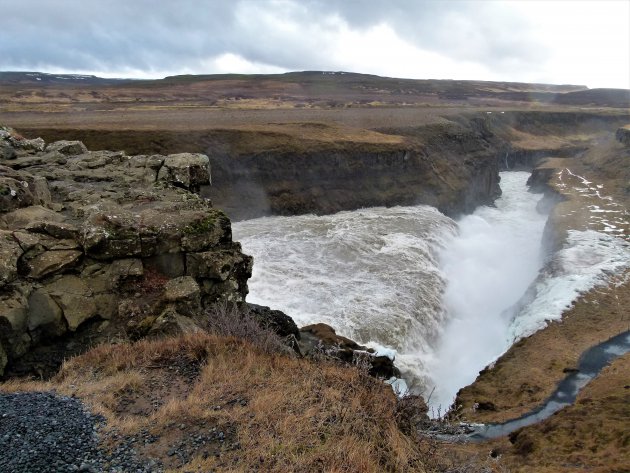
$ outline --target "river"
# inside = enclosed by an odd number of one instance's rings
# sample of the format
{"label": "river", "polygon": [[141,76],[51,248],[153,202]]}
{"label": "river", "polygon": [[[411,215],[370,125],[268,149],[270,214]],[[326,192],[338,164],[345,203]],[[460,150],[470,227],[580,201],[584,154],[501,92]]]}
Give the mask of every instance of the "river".
{"label": "river", "polygon": [[234,238],[242,243],[245,252],[254,256],[254,272],[249,284],[248,301],[284,311],[300,326],[318,322],[328,323],[340,334],[394,357],[408,388],[425,394],[434,410],[444,412],[459,389],[473,381],[479,371],[498,357],[516,340],[544,326],[547,320],[558,318],[580,292],[604,281],[609,273],[628,264],[628,248],[621,239],[593,231],[571,232],[566,247],[547,258],[541,251],[546,215],[536,211],[541,195],[527,192],[527,172],[502,172],[501,177],[502,196],[493,207],[483,207],[456,222],[429,206],[370,208],[322,216],[265,217],[233,223]]}

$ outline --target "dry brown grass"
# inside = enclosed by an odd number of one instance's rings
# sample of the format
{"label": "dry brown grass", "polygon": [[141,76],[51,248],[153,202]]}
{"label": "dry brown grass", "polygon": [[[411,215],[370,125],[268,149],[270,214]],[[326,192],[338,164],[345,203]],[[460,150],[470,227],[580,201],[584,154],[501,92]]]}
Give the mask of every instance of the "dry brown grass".
{"label": "dry brown grass", "polygon": [[[279,354],[265,353],[243,340],[200,333],[183,337],[118,345],[101,346],[64,364],[60,373],[48,383],[11,382],[0,387],[4,391],[54,389],[63,394],[77,396],[107,419],[108,427],[130,436],[144,429],[161,439],[141,450],[139,454],[161,458],[172,472],[185,471],[319,471],[340,472],[425,471],[425,462],[430,462],[414,437],[403,434],[396,423],[397,400],[390,388],[360,370],[322,362],[316,363]],[[166,455],[166,451],[186,437],[186,432],[208,431],[213,426],[226,432],[226,441],[210,456],[202,449],[194,451],[184,466]],[[161,398],[159,404],[150,404],[157,396]],[[174,427],[186,424],[184,431]]]}
{"label": "dry brown grass", "polygon": [[574,405],[566,408],[541,423],[521,430],[513,440],[515,445],[503,449],[505,463],[514,473],[566,473],[580,471],[586,471],[600,473],[620,473],[630,471],[630,431],[627,426],[630,415],[630,390],[628,384],[630,377],[630,355],[625,355],[603,370],[599,376],[583,389]]}

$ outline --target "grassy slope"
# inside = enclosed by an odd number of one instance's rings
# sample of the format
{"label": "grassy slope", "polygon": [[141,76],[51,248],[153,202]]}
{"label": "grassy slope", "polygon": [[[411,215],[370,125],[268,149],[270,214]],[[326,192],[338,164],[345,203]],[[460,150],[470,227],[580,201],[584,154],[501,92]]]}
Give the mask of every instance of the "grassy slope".
{"label": "grassy slope", "polygon": [[630,414],[630,354],[617,360],[603,371],[600,376],[584,388],[574,405],[565,409],[541,423],[520,431],[513,439],[514,446],[499,449],[504,453],[503,463],[516,473],[566,473],[578,471],[587,471],[601,473],[620,473],[630,471],[630,431],[627,426]]}
{"label": "grassy slope", "polygon": [[[108,427],[128,437],[145,430],[158,439],[140,448],[140,455],[161,459],[174,471],[337,471],[341,472],[424,471],[424,464],[430,462],[414,439],[402,433],[396,423],[396,398],[389,387],[354,368],[346,368],[326,362],[317,363],[283,355],[266,353],[242,340],[203,334],[156,341],[144,341],[131,345],[102,346],[66,363],[57,377],[48,383],[10,382],[0,387],[4,391],[54,389],[61,394],[77,396],[108,419]],[[225,441],[195,449],[189,448],[189,438],[213,427],[226,433]],[[174,456],[170,457],[165,454],[182,442],[191,455],[184,465]]]}

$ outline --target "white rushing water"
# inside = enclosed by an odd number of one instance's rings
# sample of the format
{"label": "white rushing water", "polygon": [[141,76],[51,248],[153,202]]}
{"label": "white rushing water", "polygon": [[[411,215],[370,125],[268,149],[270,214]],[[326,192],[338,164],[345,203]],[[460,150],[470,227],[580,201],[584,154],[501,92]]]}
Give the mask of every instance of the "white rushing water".
{"label": "white rushing water", "polygon": [[620,238],[592,231],[570,233],[567,245],[547,262],[542,260],[541,243],[546,217],[535,210],[541,195],[529,193],[525,184],[529,173],[507,172],[501,174],[502,196],[493,207],[483,207],[456,223],[433,208],[426,206],[363,209],[324,216],[265,217],[233,224],[234,239],[242,242],[244,251],[254,256],[254,269],[248,301],[284,311],[300,326],[320,322],[328,323],[342,335],[396,356],[396,363],[409,385],[431,394],[430,405],[443,411],[452,403],[457,390],[473,381],[481,369],[501,355],[515,340],[544,326],[547,320],[557,319],[578,295],[627,265],[630,258],[629,245]]}
{"label": "white rushing water", "polygon": [[249,284],[249,302],[267,305],[286,312],[301,326],[321,321],[333,326],[338,333],[389,354],[395,354],[397,364],[412,381],[424,378],[423,360],[433,352],[431,345],[441,330],[445,316],[441,298],[445,283],[438,265],[438,251],[456,228],[454,221],[428,206],[386,208],[380,207],[321,216],[268,217],[240,222],[233,225],[234,238],[243,244],[244,251],[254,255],[254,272]]}
{"label": "white rushing water", "polygon": [[542,195],[528,192],[526,186],[528,172],[506,172],[501,174],[502,197],[496,200],[496,207],[481,207],[458,222],[459,230],[441,253],[441,265],[448,283],[444,298],[445,307],[450,316],[434,356],[427,362],[434,390],[429,401],[432,408],[444,411],[451,404],[458,389],[471,383],[481,369],[494,360],[509,347],[508,330],[514,313],[510,310],[527,290],[543,265],[542,238],[547,216],[535,210]]}

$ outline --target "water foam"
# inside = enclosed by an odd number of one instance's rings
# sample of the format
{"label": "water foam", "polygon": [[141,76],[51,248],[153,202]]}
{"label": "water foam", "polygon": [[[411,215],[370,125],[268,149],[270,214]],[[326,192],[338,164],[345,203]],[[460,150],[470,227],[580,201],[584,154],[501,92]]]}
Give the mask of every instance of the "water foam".
{"label": "water foam", "polygon": [[456,224],[433,208],[424,206],[364,209],[325,216],[268,217],[234,223],[234,236],[255,259],[248,301],[273,307],[289,314],[300,326],[318,322],[329,323],[341,334],[393,356],[411,387],[435,386],[430,405],[445,408],[452,402],[457,390],[473,381],[479,371],[498,357],[517,339],[542,328],[548,320],[557,319],[580,293],[609,280],[609,276],[630,265],[630,247],[622,238],[590,230],[569,232],[567,243],[542,269],[541,240],[546,217],[535,210],[541,196],[527,192],[526,183],[528,172],[505,172],[500,174],[503,194],[494,207],[482,207]]}
{"label": "water foam", "polygon": [[564,247],[553,255],[549,261],[542,261],[541,242],[546,216],[535,211],[540,196],[526,191],[527,173],[501,173],[503,196],[496,203],[496,209],[485,207],[459,221],[459,234],[447,245],[441,256],[444,273],[448,283],[444,299],[449,318],[436,353],[430,361],[430,376],[436,388],[429,402],[435,413],[440,409],[442,413],[453,401],[458,389],[473,382],[479,371],[497,359],[516,341],[545,327],[550,320],[558,320],[579,295],[598,285],[609,283],[611,275],[617,274],[630,265],[630,244],[622,238],[594,230],[580,231],[569,231]]}
{"label": "water foam", "polygon": [[430,376],[435,389],[431,396],[430,403],[433,408],[445,410],[452,402],[457,390],[473,381],[480,370],[506,350],[510,343],[506,335],[510,322],[510,310],[526,291],[537,275],[544,262],[541,250],[541,242],[547,217],[537,211],[537,205],[542,196],[527,191],[526,182],[529,174],[525,172],[503,172],[501,176],[502,197],[496,201],[496,207],[482,207],[459,221],[459,232],[446,246],[441,255],[442,268],[448,283],[444,296],[444,302],[449,318],[434,356],[429,360]]}
{"label": "water foam", "polygon": [[441,298],[445,283],[438,265],[438,251],[448,236],[454,234],[456,226],[453,221],[428,205],[411,207],[371,208],[322,216],[266,217],[233,224],[234,237],[243,244],[244,251],[254,256],[254,272],[249,284],[250,290],[248,301],[269,306],[287,312],[299,326],[322,321],[332,326],[341,334],[396,357],[396,363],[406,374],[408,379],[417,381],[423,377],[422,359],[429,357],[432,352],[431,344],[441,329],[445,315]]}
{"label": "water foam", "polygon": [[578,296],[596,286],[608,283],[612,275],[619,273],[630,265],[630,244],[621,238],[590,230],[585,231],[569,231],[567,241],[563,248],[554,254],[551,260],[537,278],[526,297],[530,299],[514,316],[508,330],[508,339],[511,343],[546,326],[548,321],[560,319],[564,311],[569,308]]}

